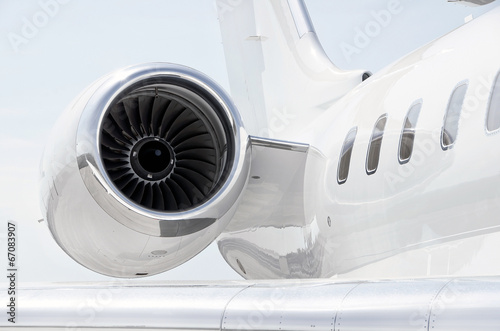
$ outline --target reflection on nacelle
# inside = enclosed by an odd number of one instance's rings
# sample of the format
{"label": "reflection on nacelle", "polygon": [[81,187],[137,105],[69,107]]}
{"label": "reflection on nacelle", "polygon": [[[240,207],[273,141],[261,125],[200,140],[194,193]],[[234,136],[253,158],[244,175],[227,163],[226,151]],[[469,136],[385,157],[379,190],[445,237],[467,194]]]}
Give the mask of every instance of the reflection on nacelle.
{"label": "reflection on nacelle", "polygon": [[[499,45],[483,32],[498,26],[500,13],[498,9],[410,54],[365,80],[362,70],[344,71],[334,66],[323,51],[311,25],[303,31],[296,24],[310,22],[302,1],[270,2],[244,1],[221,20],[227,60],[236,71],[229,73],[235,104],[215,82],[195,70],[176,65],[157,63],[129,67],[103,77],[81,94],[63,115],[46,150],[42,168],[41,196],[46,220],[56,241],[71,257],[88,268],[107,275],[129,277],[152,275],[182,264],[215,240],[228,264],[244,278],[405,277],[464,275],[490,275],[500,272],[500,263],[485,263],[500,247],[490,245],[499,235],[500,191],[498,166],[500,75],[498,71]],[[254,27],[255,21],[265,27],[266,38],[248,38],[247,31],[231,28],[235,23]],[[243,62],[237,49],[256,56],[253,61]],[[476,60],[464,61],[464,53]],[[447,268],[435,267],[436,260]]]}
{"label": "reflection on nacelle", "polygon": [[226,226],[231,218],[247,180],[249,168],[249,151],[248,138],[235,107],[219,86],[202,74],[186,67],[162,63],[155,63],[125,68],[100,79],[85,91],[68,109],[60,120],[48,145],[42,164],[41,193],[45,217],[52,234],[60,246],[79,263],[97,272],[112,276],[135,277],[150,275],[170,269],[188,260],[212,242]]}

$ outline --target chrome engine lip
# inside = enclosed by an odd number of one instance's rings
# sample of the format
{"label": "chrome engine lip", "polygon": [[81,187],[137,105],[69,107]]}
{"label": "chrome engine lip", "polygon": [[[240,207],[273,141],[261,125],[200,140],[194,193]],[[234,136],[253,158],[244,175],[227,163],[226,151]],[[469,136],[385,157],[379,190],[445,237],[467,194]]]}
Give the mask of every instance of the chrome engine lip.
{"label": "chrome engine lip", "polygon": [[[124,225],[138,232],[157,237],[177,237],[193,233],[211,225],[226,214],[237,201],[246,184],[250,166],[250,147],[248,135],[244,129],[239,113],[228,95],[220,86],[207,76],[189,67],[168,63],[147,63],[124,68],[109,75],[96,90],[85,105],[79,123],[76,138],[76,152],[80,174],[89,192],[101,207],[112,217]],[[218,114],[222,121],[227,121],[229,134],[233,144],[233,160],[225,181],[207,202],[188,210],[173,212],[161,212],[148,209],[136,204],[119,191],[108,176],[100,155],[100,140],[101,124],[107,110],[123,92],[143,81],[151,80],[166,78],[176,80],[197,86],[215,100],[222,114]]]}

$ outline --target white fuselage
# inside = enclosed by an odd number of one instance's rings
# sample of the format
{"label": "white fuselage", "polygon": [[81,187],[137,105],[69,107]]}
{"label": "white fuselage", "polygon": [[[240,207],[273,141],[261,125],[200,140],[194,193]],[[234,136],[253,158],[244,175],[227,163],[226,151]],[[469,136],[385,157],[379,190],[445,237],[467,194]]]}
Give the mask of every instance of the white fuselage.
{"label": "white fuselage", "polygon": [[[412,53],[363,82],[304,127],[303,131],[286,132],[282,136],[311,145],[304,168],[302,200],[281,196],[281,220],[262,222],[266,217],[264,211],[252,218],[256,224],[248,224],[249,220],[237,213],[235,224],[245,218],[246,225],[229,228],[219,241],[219,246],[227,261],[241,274],[242,265],[247,277],[321,277],[342,276],[366,278],[395,277],[415,277],[447,275],[487,275],[500,273],[500,166],[500,137],[497,130],[489,131],[486,126],[489,107],[500,66],[500,9],[498,8]],[[466,93],[460,110],[455,142],[447,147],[446,136],[443,143],[442,131],[452,95],[457,87],[465,84]],[[400,161],[401,136],[409,109],[418,102],[422,105],[414,130],[414,144],[409,160]],[[367,155],[376,122],[385,113],[386,119],[376,171],[367,171]],[[353,128],[357,129],[345,181],[339,180],[340,157],[347,135]],[[303,223],[294,220],[284,210],[296,211],[298,203]],[[272,184],[260,190],[261,198],[266,199],[272,190]],[[248,190],[253,188],[251,178]],[[277,169],[286,164],[276,164]]]}

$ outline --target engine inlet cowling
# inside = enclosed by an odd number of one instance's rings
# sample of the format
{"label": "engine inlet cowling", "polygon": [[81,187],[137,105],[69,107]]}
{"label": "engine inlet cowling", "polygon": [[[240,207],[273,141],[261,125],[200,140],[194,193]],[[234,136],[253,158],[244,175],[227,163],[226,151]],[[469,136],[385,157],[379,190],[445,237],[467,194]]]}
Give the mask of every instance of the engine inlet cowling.
{"label": "engine inlet cowling", "polygon": [[[163,237],[180,236],[196,232],[209,226],[228,212],[233,206],[240,194],[246,181],[248,165],[244,160],[247,156],[247,135],[242,133],[241,121],[235,107],[222,89],[203,74],[186,67],[161,63],[130,67],[113,74],[94,93],[85,107],[79,125],[77,142],[90,141],[90,151],[79,150],[79,158],[85,158],[80,171],[87,187],[96,201],[111,216],[128,227],[146,234]],[[86,144],[78,143],[77,149]]]}
{"label": "engine inlet cowling", "polygon": [[55,128],[45,150],[41,168],[41,197],[44,216],[55,240],[74,260],[90,269],[103,274],[118,277],[141,277],[155,274],[178,266],[202,251],[224,231],[235,212],[249,175],[250,163],[249,138],[243,127],[237,109],[222,88],[207,76],[188,67],[167,63],[148,63],[125,68],[105,76],[88,87],[65,111]]}

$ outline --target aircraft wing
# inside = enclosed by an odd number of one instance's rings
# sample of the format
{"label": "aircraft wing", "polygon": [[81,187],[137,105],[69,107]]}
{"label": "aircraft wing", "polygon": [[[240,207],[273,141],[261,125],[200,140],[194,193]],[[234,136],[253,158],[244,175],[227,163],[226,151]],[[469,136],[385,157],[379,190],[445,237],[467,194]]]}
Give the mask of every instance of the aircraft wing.
{"label": "aircraft wing", "polygon": [[125,280],[108,283],[70,284],[55,284],[50,286],[21,288],[18,293],[15,308],[11,309],[15,324],[8,321],[9,313],[0,322],[0,326],[16,326],[16,330],[30,330],[35,327],[40,327],[44,330],[83,328],[102,328],[108,330],[134,329],[191,330],[403,330],[482,330],[497,330],[500,323],[500,277],[478,278],[407,280],[365,282],[343,282],[328,280],[285,280],[270,282],[257,282],[241,281],[217,283],[129,283]]}

